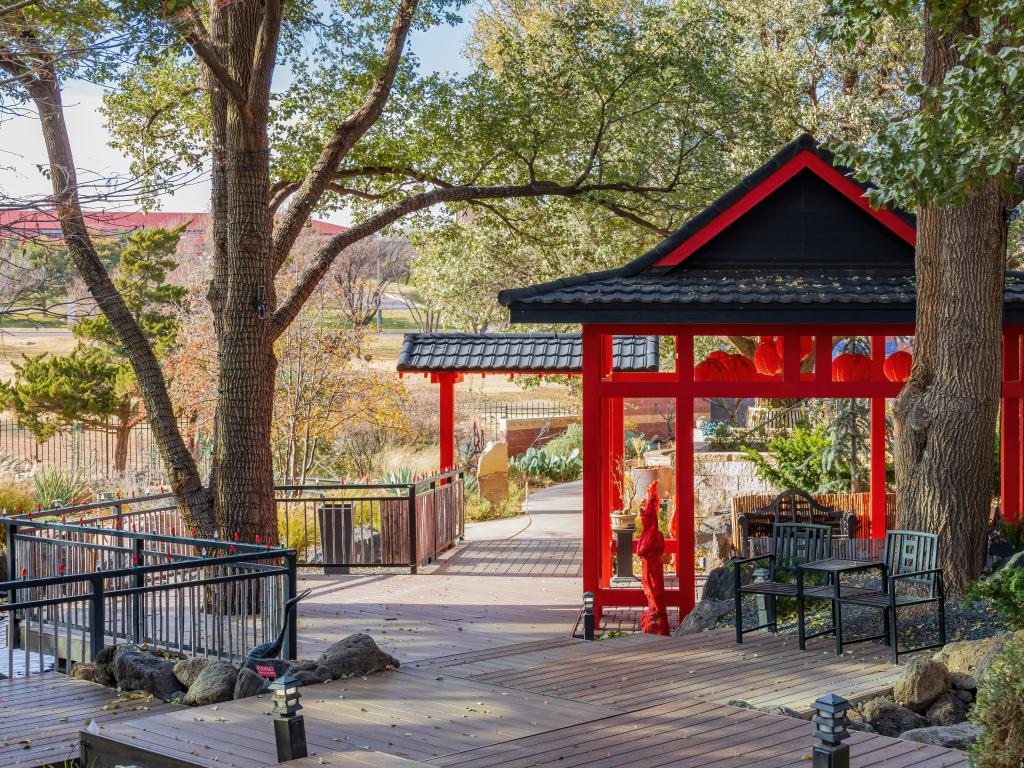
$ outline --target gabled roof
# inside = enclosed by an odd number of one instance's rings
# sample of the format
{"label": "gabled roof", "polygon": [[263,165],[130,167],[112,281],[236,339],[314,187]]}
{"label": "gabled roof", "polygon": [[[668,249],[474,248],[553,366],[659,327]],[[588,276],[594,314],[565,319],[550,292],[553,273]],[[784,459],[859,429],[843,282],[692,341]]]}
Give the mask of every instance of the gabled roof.
{"label": "gabled roof", "polygon": [[[713,313],[717,322],[801,322],[795,306],[807,304],[848,313],[850,304],[859,304],[858,310],[883,306],[892,320],[912,320],[916,293],[913,276],[915,218],[903,210],[871,209],[866,196],[869,186],[856,180],[848,169],[835,165],[835,157],[806,134],[782,148],[775,156],[646,254],[621,267],[499,293],[499,301],[510,308],[512,322],[709,322]],[[808,322],[821,322],[820,316],[804,318]],[[745,308],[744,317],[729,313]],[[772,313],[784,308],[787,318]]]}
{"label": "gabled roof", "polygon": [[[473,334],[451,333],[406,333],[397,364],[397,370],[407,372],[524,373],[564,373],[573,374],[582,372],[582,336],[577,333],[497,333]],[[615,336],[613,340],[614,370],[625,371],[657,371],[659,363],[658,338],[651,336]]]}

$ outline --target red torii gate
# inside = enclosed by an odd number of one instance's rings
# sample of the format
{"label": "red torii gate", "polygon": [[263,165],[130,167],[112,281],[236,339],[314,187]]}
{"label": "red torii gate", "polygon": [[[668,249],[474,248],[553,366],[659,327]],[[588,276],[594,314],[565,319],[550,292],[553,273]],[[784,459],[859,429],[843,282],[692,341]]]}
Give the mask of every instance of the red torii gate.
{"label": "red torii gate", "polygon": [[[511,322],[583,324],[583,425],[584,429],[583,588],[595,594],[598,617],[603,606],[642,606],[645,600],[640,589],[611,587],[611,511],[617,506],[623,447],[623,399],[636,397],[673,399],[677,412],[676,481],[679,527],[667,544],[679,562],[678,588],[667,592],[668,603],[686,614],[694,604],[694,522],[693,405],[695,398],[866,398],[870,400],[870,537],[881,538],[885,531],[885,399],[897,397],[903,385],[883,376],[886,336],[913,336],[916,293],[914,266],[915,220],[904,211],[871,208],[863,187],[809,136],[802,136],[647,254],[620,268],[500,293],[500,301],[510,308]],[[1022,334],[1024,330],[1024,273],[1008,273],[1004,322],[1002,441],[1002,511],[1009,520],[1019,518],[1024,490],[1021,460]],[[694,339],[698,336],[763,336],[782,338],[782,370],[773,374],[754,373],[731,380],[706,381],[694,375]],[[623,334],[672,338],[676,353],[675,370],[651,372],[614,371],[610,351],[613,337]],[[866,374],[851,382],[833,371],[834,337],[867,337],[870,351]],[[801,339],[813,339],[813,371],[802,372]]]}

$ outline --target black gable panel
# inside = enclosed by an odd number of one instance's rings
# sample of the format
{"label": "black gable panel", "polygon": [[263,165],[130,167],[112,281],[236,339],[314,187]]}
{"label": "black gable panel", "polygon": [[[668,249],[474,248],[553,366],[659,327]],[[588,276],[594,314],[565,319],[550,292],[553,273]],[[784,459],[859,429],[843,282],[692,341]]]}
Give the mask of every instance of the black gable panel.
{"label": "black gable panel", "polygon": [[914,268],[914,249],[881,223],[813,173],[804,169],[681,263],[676,269],[720,268],[810,268],[817,267],[851,269],[866,268]]}

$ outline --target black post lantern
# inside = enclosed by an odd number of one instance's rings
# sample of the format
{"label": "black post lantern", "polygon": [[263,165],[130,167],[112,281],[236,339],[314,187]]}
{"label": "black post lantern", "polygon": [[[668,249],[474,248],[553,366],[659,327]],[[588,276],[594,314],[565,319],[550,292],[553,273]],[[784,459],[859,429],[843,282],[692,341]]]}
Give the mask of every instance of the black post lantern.
{"label": "black post lantern", "polygon": [[273,713],[278,716],[274,721],[275,737],[277,749],[278,762],[281,763],[300,758],[308,757],[303,717],[296,712],[301,709],[299,689],[301,682],[287,674],[271,682],[269,689],[272,693]]}
{"label": "black post lantern", "polygon": [[830,693],[817,699],[812,706],[817,711],[812,720],[816,726],[814,736],[820,743],[814,745],[812,752],[812,768],[850,768],[849,746],[842,741],[850,735],[846,728],[848,721],[845,712],[851,708],[850,702],[835,694]]}
{"label": "black post lantern", "polygon": [[583,635],[585,640],[595,640],[595,617],[594,613],[595,599],[594,593],[588,591],[583,594]]}

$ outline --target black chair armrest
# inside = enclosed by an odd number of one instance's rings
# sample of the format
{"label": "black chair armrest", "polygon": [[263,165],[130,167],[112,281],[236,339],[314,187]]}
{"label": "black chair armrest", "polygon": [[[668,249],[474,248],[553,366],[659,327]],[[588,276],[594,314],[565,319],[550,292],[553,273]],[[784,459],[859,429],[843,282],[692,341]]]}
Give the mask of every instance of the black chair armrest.
{"label": "black chair armrest", "polygon": [[890,583],[897,580],[911,578],[919,578],[924,576],[937,574],[941,579],[942,573],[942,568],[936,568],[934,569],[930,569],[907,573],[903,573],[889,576]]}
{"label": "black chair armrest", "polygon": [[766,554],[761,556],[746,558],[732,558],[727,562],[738,567],[745,564],[766,560],[773,561],[775,556],[771,554]]}

